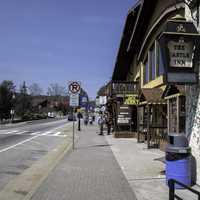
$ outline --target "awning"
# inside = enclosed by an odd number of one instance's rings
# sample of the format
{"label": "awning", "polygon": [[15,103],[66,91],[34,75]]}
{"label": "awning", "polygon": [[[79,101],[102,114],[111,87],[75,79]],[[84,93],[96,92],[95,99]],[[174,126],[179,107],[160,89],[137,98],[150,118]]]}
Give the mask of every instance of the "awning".
{"label": "awning", "polygon": [[186,92],[186,89],[184,85],[168,85],[165,89],[163,93],[162,98],[166,99],[170,98],[174,98],[178,96],[185,96]]}
{"label": "awning", "polygon": [[163,92],[164,91],[160,88],[151,88],[153,89],[147,88],[149,89],[146,88],[142,89],[141,90],[141,91],[139,99],[140,102],[139,105],[152,104],[166,104],[165,100],[162,98]]}

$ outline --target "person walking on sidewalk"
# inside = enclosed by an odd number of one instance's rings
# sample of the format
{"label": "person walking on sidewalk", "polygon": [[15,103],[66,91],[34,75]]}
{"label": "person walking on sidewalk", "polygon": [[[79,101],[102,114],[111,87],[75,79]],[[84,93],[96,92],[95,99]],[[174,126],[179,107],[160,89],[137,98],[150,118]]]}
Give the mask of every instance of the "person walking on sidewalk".
{"label": "person walking on sidewalk", "polygon": [[88,117],[89,119],[88,114],[88,113],[85,113],[84,118],[84,123],[87,127],[88,123],[88,119],[89,121]]}
{"label": "person walking on sidewalk", "polygon": [[91,114],[89,116],[89,124],[92,125],[93,124],[93,120]]}
{"label": "person walking on sidewalk", "polygon": [[107,128],[107,135],[110,135],[111,131],[112,121],[112,119],[108,111],[107,113],[106,111],[105,116],[105,121]]}
{"label": "person walking on sidewalk", "polygon": [[100,130],[100,131],[99,135],[103,135],[103,130],[104,120],[103,113],[100,113],[99,120],[98,118],[98,123]]}

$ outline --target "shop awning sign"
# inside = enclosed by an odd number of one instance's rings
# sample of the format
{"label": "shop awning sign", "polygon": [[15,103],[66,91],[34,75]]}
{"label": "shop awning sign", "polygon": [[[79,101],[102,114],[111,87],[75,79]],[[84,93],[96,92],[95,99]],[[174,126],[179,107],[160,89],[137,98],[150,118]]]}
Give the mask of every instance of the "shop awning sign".
{"label": "shop awning sign", "polygon": [[137,105],[139,102],[138,96],[137,95],[133,95],[129,94],[131,95],[125,95],[125,97],[124,104],[127,105]]}
{"label": "shop awning sign", "polygon": [[116,82],[118,81],[114,82],[112,82],[112,94],[120,95],[131,94],[136,94],[138,93],[137,88],[138,88],[137,85],[139,83],[135,82],[131,82],[121,81]]}

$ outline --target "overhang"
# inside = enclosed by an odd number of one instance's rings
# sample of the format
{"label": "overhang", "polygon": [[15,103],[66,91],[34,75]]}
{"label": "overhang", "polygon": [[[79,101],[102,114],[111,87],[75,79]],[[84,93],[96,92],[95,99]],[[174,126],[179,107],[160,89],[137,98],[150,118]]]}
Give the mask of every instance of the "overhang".
{"label": "overhang", "polygon": [[129,11],[126,20],[125,25],[122,36],[118,53],[116,60],[114,69],[112,77],[113,82],[114,81],[122,81],[126,80],[127,75],[130,67],[131,61],[131,55],[127,50],[129,42],[131,38],[132,32],[134,28],[137,18],[140,7],[140,5],[141,1],[138,1]]}
{"label": "overhang", "polygon": [[144,88],[146,89],[141,89],[140,98],[139,96],[140,105],[149,104],[164,104],[165,102],[163,98],[162,99],[163,91],[163,90],[159,88],[155,88],[149,89],[151,88]]}
{"label": "overhang", "polygon": [[177,96],[185,96],[186,92],[185,86],[183,85],[168,85],[165,89],[162,95],[162,98],[166,99],[171,98]]}

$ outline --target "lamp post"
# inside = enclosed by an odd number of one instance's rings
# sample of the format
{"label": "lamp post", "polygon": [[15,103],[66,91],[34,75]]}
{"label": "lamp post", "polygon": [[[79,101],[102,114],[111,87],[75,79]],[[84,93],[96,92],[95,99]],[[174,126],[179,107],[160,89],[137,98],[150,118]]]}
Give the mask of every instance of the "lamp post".
{"label": "lamp post", "polygon": [[16,98],[14,91],[12,97],[12,102],[13,106],[12,104],[12,109],[10,110],[11,118],[11,122],[13,123],[15,113],[14,106],[14,102]]}

